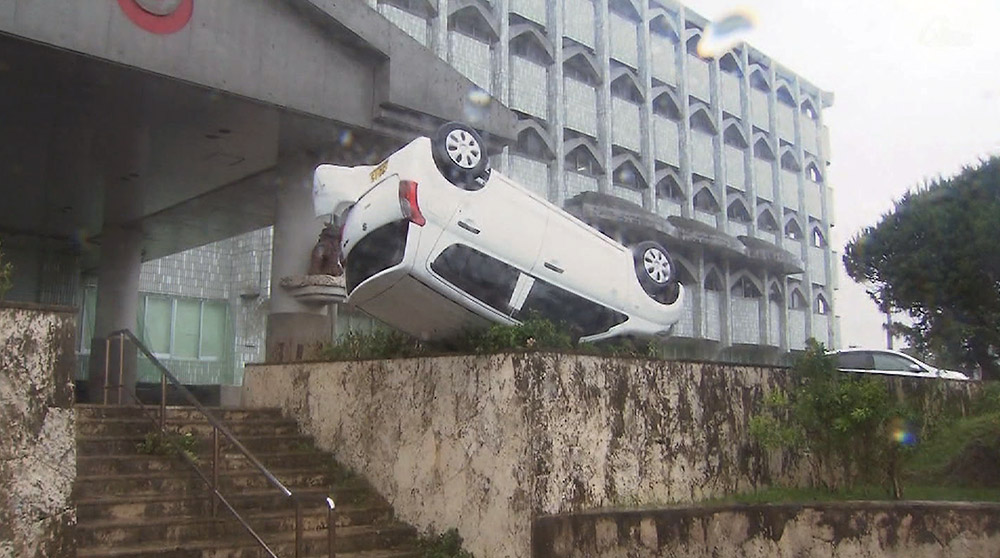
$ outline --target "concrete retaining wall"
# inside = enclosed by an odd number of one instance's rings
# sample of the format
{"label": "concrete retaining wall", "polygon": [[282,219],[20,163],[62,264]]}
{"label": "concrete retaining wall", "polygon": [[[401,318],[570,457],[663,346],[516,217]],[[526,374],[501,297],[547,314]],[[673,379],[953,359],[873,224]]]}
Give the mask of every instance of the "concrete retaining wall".
{"label": "concrete retaining wall", "polygon": [[458,528],[470,550],[480,556],[530,556],[530,527],[532,517],[605,507],[647,505],[694,501],[775,482],[802,482],[798,464],[792,459],[770,459],[759,454],[747,436],[747,422],[763,394],[786,380],[785,370],[692,363],[680,363],[542,354],[359,362],[247,366],[244,382],[244,402],[251,406],[280,406],[341,461],[364,474],[392,504],[400,518],[421,528]]}
{"label": "concrete retaining wall", "polygon": [[996,556],[1000,545],[1000,504],[851,502],[813,505],[765,505],[618,511],[612,510],[539,518],[533,524],[533,556],[552,558],[664,558],[668,557],[711,558],[722,556],[764,558],[882,558],[956,558]]}
{"label": "concrete retaining wall", "polygon": [[62,557],[75,556],[73,529],[76,519],[70,497],[76,470],[75,422],[72,408],[73,398],[75,315],[72,309],[21,304],[0,304],[0,558]]}

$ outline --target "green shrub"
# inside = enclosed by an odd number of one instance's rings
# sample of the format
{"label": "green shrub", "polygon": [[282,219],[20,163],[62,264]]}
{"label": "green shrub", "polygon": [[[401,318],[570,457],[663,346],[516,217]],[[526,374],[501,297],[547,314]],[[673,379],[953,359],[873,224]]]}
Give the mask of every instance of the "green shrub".
{"label": "green shrub", "polygon": [[913,438],[898,440],[893,437],[897,430],[909,433],[913,413],[899,405],[889,392],[883,379],[840,373],[822,345],[811,340],[804,355],[793,366],[796,384],[789,392],[775,392],[766,397],[760,413],[752,418],[750,424],[751,435],[765,447],[805,451],[817,479],[833,490],[844,484],[849,488],[859,483],[884,483],[898,498],[902,490],[899,484],[899,465],[913,443]]}
{"label": "green shrub", "polygon": [[428,533],[419,537],[418,544],[422,558],[475,558],[472,553],[462,548],[463,539],[454,527],[443,533],[439,534]]}
{"label": "green shrub", "polygon": [[177,455],[183,453],[193,460],[197,461],[196,451],[199,442],[192,432],[164,434],[161,430],[147,433],[143,440],[136,445],[137,453],[148,455]]}
{"label": "green shrub", "polygon": [[345,334],[335,343],[324,347],[320,352],[320,357],[325,360],[362,360],[415,357],[426,354],[427,348],[417,339],[400,332],[381,329],[377,329],[371,332],[365,333],[352,331]]}

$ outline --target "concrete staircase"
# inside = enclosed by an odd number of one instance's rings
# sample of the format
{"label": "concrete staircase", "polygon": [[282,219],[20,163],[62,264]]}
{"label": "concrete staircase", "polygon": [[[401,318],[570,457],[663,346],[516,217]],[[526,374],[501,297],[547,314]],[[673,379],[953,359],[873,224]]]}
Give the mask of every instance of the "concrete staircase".
{"label": "concrete staircase", "polygon": [[[145,455],[136,448],[155,427],[137,408],[77,405],[77,475],[74,494],[78,517],[78,558],[114,557],[197,558],[256,558],[267,555],[221,504],[217,517],[212,518],[208,488],[179,455]],[[359,477],[338,466],[331,456],[316,450],[310,438],[299,435],[296,422],[283,417],[278,409],[210,409],[286,487],[297,493],[300,489],[321,496],[332,495],[337,503],[336,556],[343,558],[418,558],[415,529],[394,520],[391,506]],[[295,516],[293,504],[279,492],[234,448],[221,444],[220,485],[223,493],[279,557],[295,557]],[[193,433],[199,442],[196,452],[204,474],[211,476],[212,428],[194,408],[169,407],[168,428]],[[324,505],[303,507],[304,557],[327,557],[327,512]]]}

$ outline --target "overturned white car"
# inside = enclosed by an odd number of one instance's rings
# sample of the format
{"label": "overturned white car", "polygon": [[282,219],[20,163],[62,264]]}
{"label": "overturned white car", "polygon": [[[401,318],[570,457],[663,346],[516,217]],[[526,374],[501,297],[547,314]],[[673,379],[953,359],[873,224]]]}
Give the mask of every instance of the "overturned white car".
{"label": "overturned white car", "polygon": [[345,167],[321,164],[314,173],[313,198],[316,217],[330,215],[342,228],[340,244],[345,269],[348,303],[389,324],[422,339],[445,339],[467,328],[483,327],[492,322],[515,324],[532,313],[568,325],[583,342],[621,335],[668,335],[680,317],[684,295],[668,252],[658,243],[646,240],[628,248],[605,236],[564,211],[489,168],[483,142],[474,129],[452,122],[441,127],[433,138],[419,137],[375,166]]}

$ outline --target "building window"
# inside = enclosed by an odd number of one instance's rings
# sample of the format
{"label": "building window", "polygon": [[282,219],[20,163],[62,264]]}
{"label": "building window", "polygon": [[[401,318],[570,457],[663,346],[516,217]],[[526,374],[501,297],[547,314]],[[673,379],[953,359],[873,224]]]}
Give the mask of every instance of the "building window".
{"label": "building window", "polygon": [[789,299],[789,309],[797,310],[801,310],[806,309],[807,305],[805,297],[802,295],[801,291],[796,288],[792,290],[791,295]]}
{"label": "building window", "polygon": [[733,53],[731,52],[724,55],[720,60],[720,69],[724,72],[740,77],[743,75],[740,65]]}
{"label": "building window", "polygon": [[542,66],[548,66],[552,61],[548,52],[532,32],[524,32],[510,41],[510,52],[514,55]]}
{"label": "building window", "polygon": [[766,92],[770,91],[770,87],[762,71],[758,69],[753,71],[750,77],[750,86],[759,91]]}
{"label": "building window", "polygon": [[827,245],[826,240],[823,234],[819,228],[813,227],[810,238],[810,245],[817,248],[822,248]]}
{"label": "building window", "polygon": [[801,228],[795,219],[792,219],[786,224],[785,229],[785,234],[786,238],[793,240],[800,240],[803,235]]}
{"label": "building window", "polygon": [[227,304],[222,301],[177,298],[154,295],[144,295],[140,303],[139,318],[139,337],[158,358],[215,361],[223,359],[227,336]]}
{"label": "building window", "polygon": [[708,291],[719,292],[723,291],[722,281],[718,272],[713,269],[708,274],[704,282],[704,288]]}
{"label": "building window", "polygon": [[646,190],[646,183],[634,165],[630,162],[625,162],[618,167],[614,172],[612,178],[615,185],[635,190],[642,191]]}
{"label": "building window", "polygon": [[788,149],[781,157],[781,168],[788,171],[794,172],[798,172],[801,168],[794,154]]}
{"label": "building window", "polygon": [[581,145],[566,155],[566,168],[574,172],[590,176],[596,176],[600,174],[600,168],[597,161],[587,148]]}
{"label": "building window", "polygon": [[765,138],[759,138],[754,145],[754,156],[762,160],[773,161],[775,157],[773,151]]}
{"label": "building window", "polygon": [[519,134],[513,151],[518,154],[542,162],[547,163],[551,160],[552,155],[545,142],[536,130],[532,128],[526,128]]}
{"label": "building window", "polygon": [[829,305],[827,301],[823,295],[818,295],[815,301],[814,308],[814,313],[821,315],[828,315],[830,310]]}
{"label": "building window", "polygon": [[628,74],[624,74],[611,83],[611,92],[612,96],[640,105],[643,101],[642,95],[632,79]]}
{"label": "building window", "polygon": [[663,93],[653,100],[653,110],[654,114],[661,116],[670,120],[676,121],[680,121],[680,112],[677,105],[668,93]]}
{"label": "building window", "polygon": [[759,229],[765,232],[773,233],[778,231],[779,229],[777,222],[770,210],[765,209],[759,216],[757,221]]}
{"label": "building window", "polygon": [[656,188],[656,194],[658,198],[668,199],[680,202],[684,200],[684,194],[675,177],[668,175],[657,183]]}
{"label": "building window", "polygon": [[693,198],[693,204],[695,209],[701,211],[713,214],[719,213],[720,209],[719,205],[709,187],[702,187]]}
{"label": "building window", "polygon": [[776,94],[777,100],[781,103],[794,108],[796,104],[792,95],[788,88],[783,85],[777,89]]}
{"label": "building window", "polygon": [[731,295],[735,297],[746,298],[761,298],[762,294],[752,280],[745,276],[741,276],[732,287],[731,291]]}
{"label": "building window", "polygon": [[724,138],[724,144],[733,147],[740,149],[746,149],[748,145],[738,124],[734,122],[725,127]]}
{"label": "building window", "polygon": [[703,108],[699,108],[690,116],[690,122],[692,130],[696,130],[711,135],[715,134],[715,127],[707,111]]}
{"label": "building window", "polygon": [[594,87],[596,87],[600,82],[597,71],[587,60],[583,54],[576,54],[564,63],[564,77],[578,81]]}
{"label": "building window", "polygon": [[737,199],[730,204],[727,210],[727,215],[730,220],[741,223],[750,223],[751,219],[750,215],[745,205],[741,200]]}
{"label": "building window", "polygon": [[816,165],[812,163],[808,163],[806,171],[807,177],[812,181],[818,183],[822,183],[822,176],[819,171]]}
{"label": "building window", "polygon": [[801,112],[806,115],[809,119],[814,120],[818,120],[818,114],[810,100],[806,99],[801,106]]}
{"label": "building window", "polygon": [[96,304],[97,291],[96,287],[85,287],[83,290],[83,302],[81,306],[81,313],[78,328],[78,352],[81,354],[89,354],[91,341],[94,335],[95,328]]}
{"label": "building window", "polygon": [[451,29],[466,36],[488,44],[494,40],[494,34],[489,24],[476,9],[470,6],[461,10],[450,16],[448,22]]}

